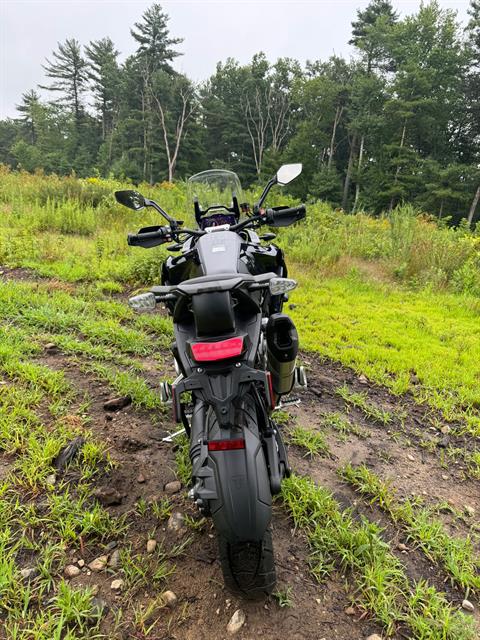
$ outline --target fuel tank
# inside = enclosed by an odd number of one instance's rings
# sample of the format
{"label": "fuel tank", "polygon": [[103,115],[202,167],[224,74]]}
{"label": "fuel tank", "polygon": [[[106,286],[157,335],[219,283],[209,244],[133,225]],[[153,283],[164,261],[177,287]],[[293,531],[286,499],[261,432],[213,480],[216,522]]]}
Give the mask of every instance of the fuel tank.
{"label": "fuel tank", "polygon": [[204,275],[213,275],[223,273],[237,273],[241,248],[241,239],[238,234],[230,231],[217,231],[205,235],[199,238],[196,247]]}

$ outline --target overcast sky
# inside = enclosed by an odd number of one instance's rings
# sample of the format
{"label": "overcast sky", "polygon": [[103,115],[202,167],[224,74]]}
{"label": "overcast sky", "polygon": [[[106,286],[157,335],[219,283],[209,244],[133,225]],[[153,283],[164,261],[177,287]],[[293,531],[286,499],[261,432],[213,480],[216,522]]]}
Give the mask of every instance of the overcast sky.
{"label": "overcast sky", "polygon": [[[197,81],[205,79],[213,72],[217,62],[230,56],[246,63],[256,51],[264,51],[271,60],[284,56],[296,58],[303,62],[307,60],[325,59],[334,53],[349,56],[350,23],[355,18],[356,10],[367,5],[369,0],[299,0],[293,1],[271,0],[172,0],[160,2],[170,17],[170,30],[172,35],[185,38],[180,50],[185,54],[176,60],[175,67]],[[122,60],[136,49],[130,34],[130,28],[152,2],[141,0],[0,0],[0,118],[16,116],[15,106],[19,101],[22,93],[33,88],[44,80],[42,64],[58,42],[73,37],[83,44],[109,35],[120,51]],[[440,0],[440,6],[457,10],[459,20],[466,23],[469,0]],[[415,12],[420,5],[420,0],[393,0],[394,6],[401,15]]]}

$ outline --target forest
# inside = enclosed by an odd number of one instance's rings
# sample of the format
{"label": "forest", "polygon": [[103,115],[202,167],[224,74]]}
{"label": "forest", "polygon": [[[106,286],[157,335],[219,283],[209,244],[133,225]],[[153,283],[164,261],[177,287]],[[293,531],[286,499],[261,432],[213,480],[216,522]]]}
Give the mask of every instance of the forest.
{"label": "forest", "polygon": [[246,66],[231,58],[219,62],[212,76],[199,86],[173,68],[177,56],[188,55],[188,42],[169,31],[168,16],[159,4],[153,4],[130,29],[137,48],[122,64],[115,44],[108,36],[85,44],[69,37],[60,43],[43,65],[46,77],[43,99],[37,88],[26,88],[17,106],[18,117],[0,121],[0,162],[16,169],[66,175],[107,177],[151,184],[183,179],[203,169],[222,167],[236,171],[246,186],[253,186],[272,173],[282,162],[301,161],[305,167],[301,178],[292,185],[290,195],[311,201],[320,199],[349,213],[363,210],[373,214],[390,211],[400,203],[410,203],[421,211],[457,224],[464,217],[471,225],[480,214],[480,0],[471,0],[467,25],[460,25],[454,13],[435,1],[422,5],[417,12],[400,18],[389,0],[372,0],[366,8],[358,11],[350,33],[355,55],[349,60],[336,56],[302,64],[287,56],[272,62],[260,51]]}

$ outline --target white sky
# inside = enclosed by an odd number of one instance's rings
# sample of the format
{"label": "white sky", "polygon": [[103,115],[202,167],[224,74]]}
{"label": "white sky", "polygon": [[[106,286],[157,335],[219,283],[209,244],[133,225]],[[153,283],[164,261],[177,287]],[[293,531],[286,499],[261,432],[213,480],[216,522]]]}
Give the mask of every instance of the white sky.
{"label": "white sky", "polygon": [[[356,16],[356,10],[369,4],[364,0],[207,0],[168,0],[160,3],[170,17],[169,25],[172,36],[183,37],[184,41],[178,49],[185,54],[176,60],[175,67],[197,81],[205,80],[214,70],[217,62],[231,56],[243,63],[248,62],[254,53],[263,50],[271,61],[282,56],[294,57],[303,62],[307,60],[325,59],[334,53],[348,57],[352,52],[348,44],[352,21]],[[123,59],[135,50],[135,44],[130,35],[130,28],[153,2],[141,0],[0,0],[0,118],[16,116],[15,104],[19,102],[22,93],[44,82],[42,64],[59,42],[75,36],[82,44],[110,35]],[[467,22],[468,0],[439,0],[440,7],[457,9],[459,21]],[[420,0],[392,0],[396,10],[403,15],[415,12],[420,5]]]}

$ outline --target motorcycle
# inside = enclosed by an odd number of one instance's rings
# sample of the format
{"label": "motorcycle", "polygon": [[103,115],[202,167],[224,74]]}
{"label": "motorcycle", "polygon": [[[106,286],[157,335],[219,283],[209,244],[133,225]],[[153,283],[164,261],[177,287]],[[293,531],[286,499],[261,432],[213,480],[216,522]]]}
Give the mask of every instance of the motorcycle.
{"label": "motorcycle", "polygon": [[301,173],[301,163],[282,166],[268,183],[253,210],[242,199],[240,181],[234,172],[210,169],[194,176],[187,182],[187,195],[193,202],[197,229],[184,229],[183,222],[172,217],[155,202],[134,191],[116,191],[115,196],[118,202],[134,210],[152,206],[167,221],[168,225],[146,227],[128,237],[128,245],[148,248],[171,242],[168,250],[180,254],[168,257],[162,267],[161,285],[131,298],[128,303],[137,311],[154,310],[157,304],[163,303],[172,317],[174,328],[173,358],[178,377],[172,384],[163,381],[160,388],[162,400],[173,405],[174,420],[182,425],[189,439],[192,468],[192,486],[189,494],[203,515],[212,517],[217,534],[220,558],[225,584],[231,591],[253,599],[272,593],[276,580],[271,531],[272,496],[279,493],[282,479],[290,474],[286,447],[272,413],[295,387],[306,387],[304,368],[296,366],[298,336],[293,321],[281,310],[296,282],[288,277],[283,251],[272,242],[274,233],[256,234],[261,226],[286,227],[306,217],[306,206],[264,208],[263,203],[274,184],[286,185]]}

